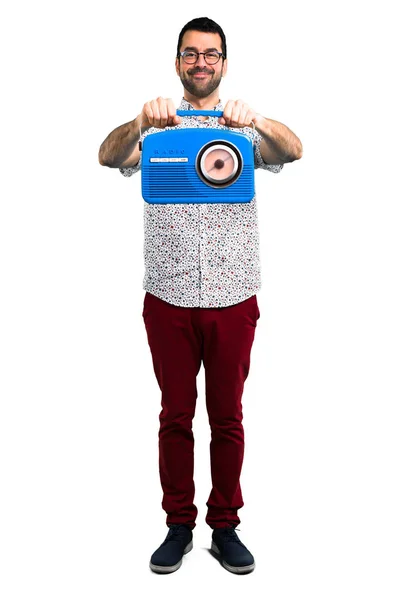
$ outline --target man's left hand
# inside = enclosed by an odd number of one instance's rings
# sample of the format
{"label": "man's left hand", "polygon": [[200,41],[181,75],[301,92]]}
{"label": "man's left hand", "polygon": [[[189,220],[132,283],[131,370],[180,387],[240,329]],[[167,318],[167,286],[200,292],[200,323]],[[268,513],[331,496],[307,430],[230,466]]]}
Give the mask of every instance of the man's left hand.
{"label": "man's left hand", "polygon": [[253,121],[255,124],[258,115],[248,105],[241,100],[229,100],[225,106],[222,117],[217,120],[221,125],[225,125],[229,127],[239,128],[244,127],[251,126]]}

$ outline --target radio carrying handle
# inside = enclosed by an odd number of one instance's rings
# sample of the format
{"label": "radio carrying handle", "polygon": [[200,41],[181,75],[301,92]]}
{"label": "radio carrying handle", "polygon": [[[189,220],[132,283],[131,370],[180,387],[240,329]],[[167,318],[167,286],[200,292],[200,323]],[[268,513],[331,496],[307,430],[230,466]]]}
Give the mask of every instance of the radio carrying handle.
{"label": "radio carrying handle", "polygon": [[[207,110],[198,110],[195,109],[191,110],[177,110],[176,112],[177,116],[204,116],[223,117],[223,111]],[[139,134],[140,132],[139,141],[141,137],[141,122],[139,125]],[[255,129],[255,124],[252,120],[253,130]],[[139,149],[141,152],[141,142],[139,142]]]}
{"label": "radio carrying handle", "polygon": [[179,116],[207,116],[222,117],[223,115],[223,111],[207,110],[177,110],[176,113]]}

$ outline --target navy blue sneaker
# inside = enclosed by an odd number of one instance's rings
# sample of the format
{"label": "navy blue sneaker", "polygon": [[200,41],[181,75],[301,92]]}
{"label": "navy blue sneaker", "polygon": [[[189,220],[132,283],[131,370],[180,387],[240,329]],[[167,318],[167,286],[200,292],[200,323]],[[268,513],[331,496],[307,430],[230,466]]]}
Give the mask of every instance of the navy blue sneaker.
{"label": "navy blue sneaker", "polygon": [[192,537],[193,537],[191,528],[183,524],[169,525],[169,531],[164,541],[158,549],[151,555],[150,566],[151,570],[158,573],[170,573],[176,571],[181,566],[183,555],[188,553],[193,547]]}
{"label": "navy blue sneaker", "polygon": [[223,528],[213,529],[211,550],[219,559],[223,567],[233,573],[244,574],[253,571],[255,567],[255,562],[253,556],[240,540],[236,532],[234,527],[227,527]]}

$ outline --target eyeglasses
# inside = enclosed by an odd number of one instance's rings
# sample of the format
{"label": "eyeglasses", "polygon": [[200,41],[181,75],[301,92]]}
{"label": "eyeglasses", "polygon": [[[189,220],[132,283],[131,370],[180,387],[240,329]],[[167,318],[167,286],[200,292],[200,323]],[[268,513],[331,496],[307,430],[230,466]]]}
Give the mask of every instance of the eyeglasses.
{"label": "eyeglasses", "polygon": [[199,58],[202,54],[207,65],[214,65],[219,61],[221,57],[226,58],[222,53],[214,51],[212,52],[201,52],[189,51],[179,52],[178,56],[181,56],[186,64],[195,64]]}

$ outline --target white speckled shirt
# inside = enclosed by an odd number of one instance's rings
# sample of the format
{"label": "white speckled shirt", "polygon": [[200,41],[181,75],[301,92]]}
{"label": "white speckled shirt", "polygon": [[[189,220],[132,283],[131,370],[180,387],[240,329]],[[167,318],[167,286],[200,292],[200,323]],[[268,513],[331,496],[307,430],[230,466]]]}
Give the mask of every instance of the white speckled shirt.
{"label": "white speckled shirt", "polygon": [[[259,238],[256,196],[249,203],[215,203],[151,204],[144,201],[144,251],[145,271],[143,289],[169,303],[177,306],[209,308],[229,306],[244,301],[261,289],[261,274],[259,252]],[[255,166],[276,173],[281,171],[283,165],[269,165],[263,161],[260,151],[261,135],[251,127],[231,130],[244,132],[253,139]],[[175,128],[199,127],[228,128],[219,124],[216,116],[203,121],[195,117],[181,117],[181,123]],[[119,168],[120,172],[127,177],[139,171],[141,167],[141,158],[135,167]],[[194,110],[193,106],[183,98],[179,110]],[[142,139],[147,135],[164,130],[151,128],[142,134]],[[213,110],[222,111],[224,106],[220,103]]]}

